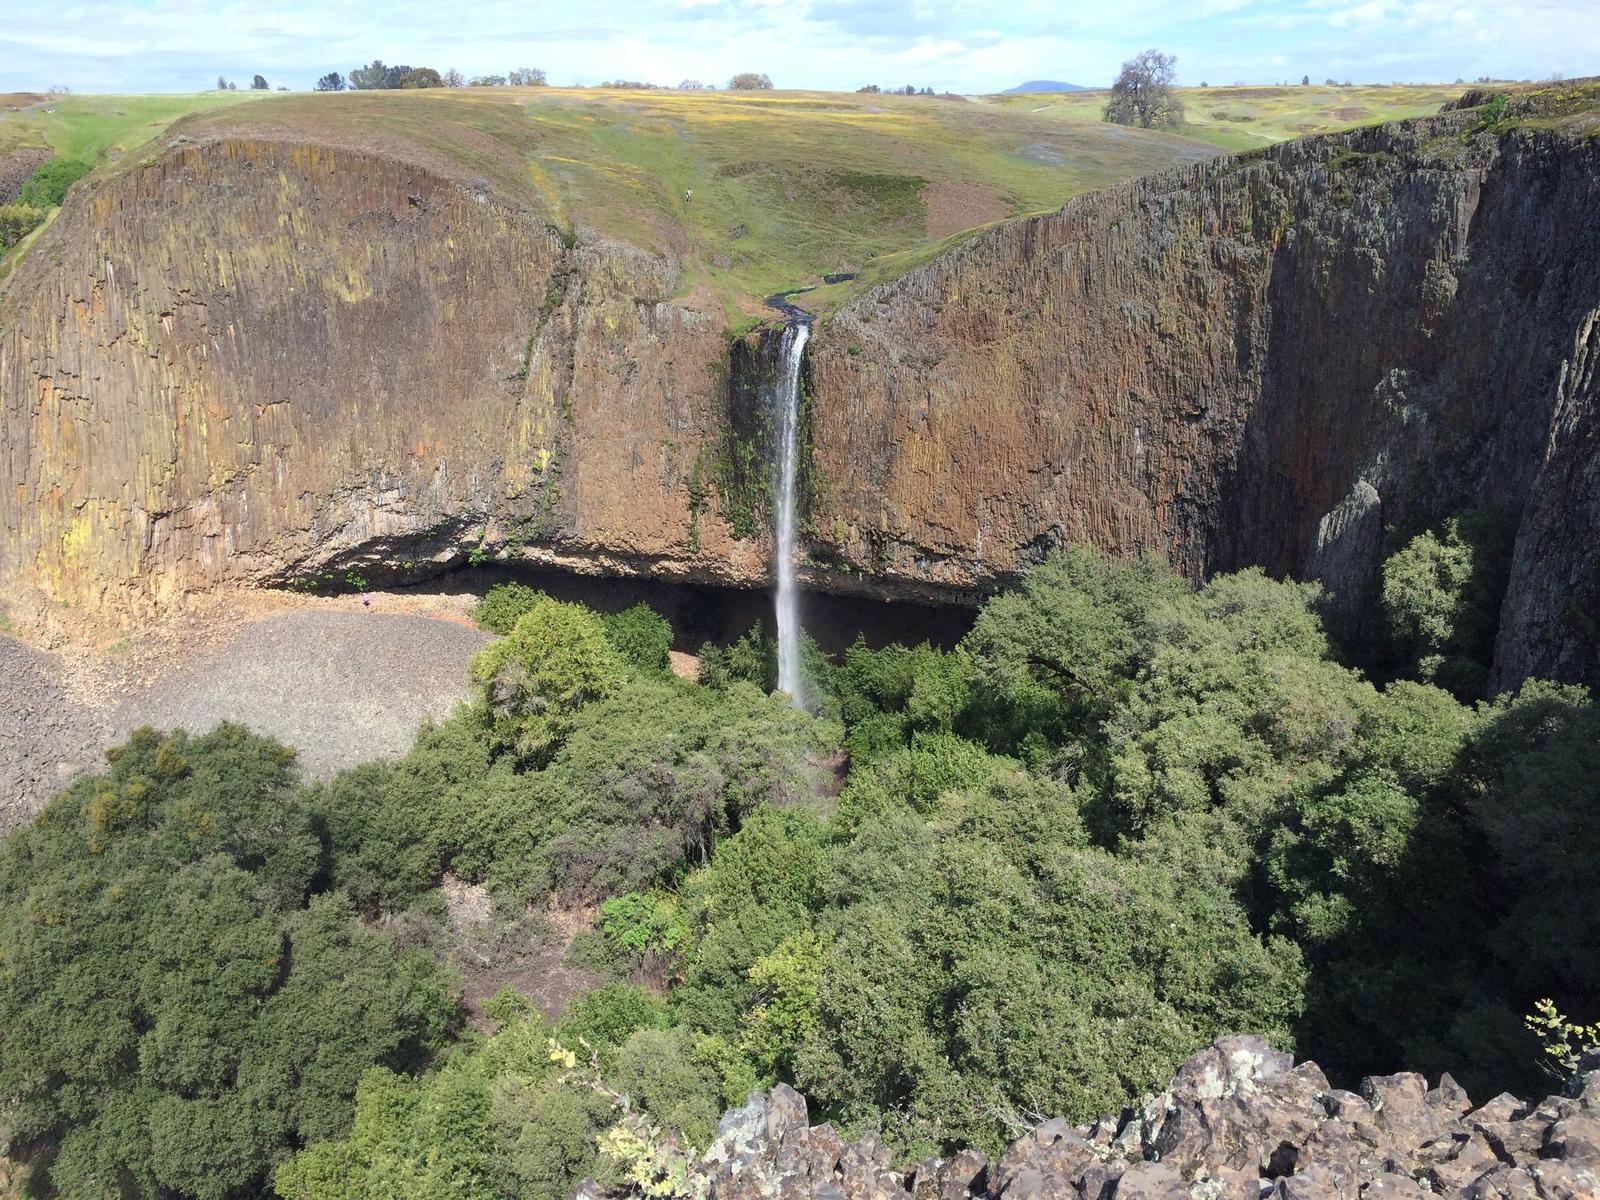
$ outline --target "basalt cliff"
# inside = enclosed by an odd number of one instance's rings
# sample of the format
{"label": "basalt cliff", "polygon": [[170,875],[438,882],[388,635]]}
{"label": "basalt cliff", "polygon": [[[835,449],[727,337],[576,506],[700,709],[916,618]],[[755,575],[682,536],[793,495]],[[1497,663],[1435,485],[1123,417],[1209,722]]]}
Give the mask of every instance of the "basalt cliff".
{"label": "basalt cliff", "polygon": [[[1594,89],[1585,84],[1422,120],[1303,140],[1148,177],[977,234],[898,279],[863,291],[819,321],[806,362],[806,581],[825,590],[968,599],[1062,543],[1086,541],[1118,554],[1158,552],[1195,577],[1250,564],[1324,581],[1345,632],[1356,632],[1386,542],[1470,504],[1516,513],[1515,558],[1497,646],[1497,685],[1534,673],[1600,683],[1600,382],[1600,157]],[[670,253],[552,228],[481,183],[422,159],[300,140],[216,136],[175,142],[77,191],[0,293],[0,588],[112,616],[148,612],[219,584],[405,580],[499,552],[596,572],[651,573],[742,586],[769,579],[761,377],[777,350],[770,333],[729,344],[724,313],[693,290]]]}

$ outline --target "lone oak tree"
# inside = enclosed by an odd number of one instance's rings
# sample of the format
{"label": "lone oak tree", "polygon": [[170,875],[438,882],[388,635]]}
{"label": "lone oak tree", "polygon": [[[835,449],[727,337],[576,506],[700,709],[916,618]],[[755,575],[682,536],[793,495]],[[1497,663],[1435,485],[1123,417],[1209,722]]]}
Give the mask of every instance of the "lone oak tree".
{"label": "lone oak tree", "polygon": [[1181,125],[1183,118],[1183,108],[1173,89],[1176,56],[1150,49],[1125,62],[1111,90],[1111,97],[1104,112],[1104,119],[1109,122],[1150,128]]}

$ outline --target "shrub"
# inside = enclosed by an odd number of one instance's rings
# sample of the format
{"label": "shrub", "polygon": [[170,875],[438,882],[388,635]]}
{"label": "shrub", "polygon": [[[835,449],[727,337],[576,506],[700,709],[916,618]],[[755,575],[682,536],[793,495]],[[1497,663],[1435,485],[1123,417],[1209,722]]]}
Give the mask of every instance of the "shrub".
{"label": "shrub", "polygon": [[742,684],[720,694],[687,689],[670,682],[639,681],[575,719],[572,733],[545,773],[553,789],[548,836],[521,861],[569,898],[597,898],[661,884],[684,866],[705,861],[718,843],[739,828],[746,815],[765,803],[790,803],[807,797],[813,772],[805,757],[827,737],[828,727]]}
{"label": "shrub", "polygon": [[1384,562],[1381,601],[1389,637],[1402,671],[1424,681],[1437,683],[1465,700],[1482,696],[1492,658],[1500,608],[1509,575],[1514,522],[1495,510],[1477,509],[1448,518],[1438,529],[1422,532]]}
{"label": "shrub", "polygon": [[690,1145],[704,1149],[712,1140],[722,1108],[721,1091],[715,1068],[695,1052],[694,1037],[688,1030],[644,1027],[634,1031],[618,1047],[608,1081],[639,1104],[662,1125],[680,1132]]}
{"label": "shrub", "polygon": [[74,160],[53,159],[39,164],[19,191],[16,204],[46,209],[60,206],[72,184],[92,171],[91,164]]}
{"label": "shrub", "polygon": [[664,1007],[661,1001],[643,988],[624,983],[613,983],[583,994],[573,999],[556,1027],[555,1037],[561,1044],[577,1051],[581,1058],[587,1058],[589,1049],[598,1054],[604,1063],[610,1063],[615,1057],[614,1053],[636,1030],[660,1028],[664,1019]]}
{"label": "shrub", "polygon": [[699,653],[698,681],[705,687],[724,689],[736,682],[748,682],[767,692],[775,690],[777,677],[776,643],[759,624],[751,627],[739,638],[725,647],[718,647],[709,642],[702,646]]}
{"label": "shrub", "polygon": [[606,938],[620,948],[638,956],[655,953],[666,953],[676,948],[688,933],[677,905],[672,898],[637,892],[630,892],[607,900],[601,904],[600,925]]}
{"label": "shrub", "polygon": [[314,1143],[277,1171],[274,1188],[283,1200],[357,1200],[378,1195],[444,1197],[453,1200],[491,1200],[503,1196],[563,1200],[597,1166],[596,1135],[615,1119],[611,1099],[569,1078],[551,1053],[548,1028],[535,1013],[514,1021],[476,1047],[466,1049],[438,1072],[414,1081],[384,1070],[372,1070],[361,1080],[353,1132],[346,1140]]}
{"label": "shrub", "polygon": [[473,619],[482,627],[501,636],[508,635],[520,617],[531,609],[544,593],[522,584],[514,583],[502,583],[490,587],[483,598],[472,610]]}
{"label": "shrub", "polygon": [[607,638],[623,662],[635,670],[652,675],[667,675],[670,671],[669,653],[674,639],[671,625],[647,604],[639,603],[623,611],[602,617]]}
{"label": "shrub", "polygon": [[518,619],[507,637],[477,654],[471,672],[489,709],[493,745],[538,765],[547,761],[571,731],[573,717],[584,705],[614,693],[621,684],[622,666],[606,637],[601,619],[580,605],[562,603],[539,594]]}
{"label": "shrub", "polygon": [[43,222],[47,214],[43,209],[20,204],[0,206],[0,251],[6,250],[17,244],[29,233]]}

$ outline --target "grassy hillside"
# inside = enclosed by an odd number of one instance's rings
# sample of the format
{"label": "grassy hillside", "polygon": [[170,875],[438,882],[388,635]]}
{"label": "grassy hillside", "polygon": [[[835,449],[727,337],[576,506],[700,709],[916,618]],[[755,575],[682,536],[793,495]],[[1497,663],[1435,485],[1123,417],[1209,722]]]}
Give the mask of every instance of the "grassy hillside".
{"label": "grassy hillside", "polygon": [[223,133],[303,137],[411,156],[462,177],[483,177],[564,229],[586,228],[680,256],[687,266],[685,287],[706,286],[735,313],[756,311],[760,297],[835,273],[860,272],[869,277],[899,269],[960,231],[1022,213],[1050,209],[1081,192],[1214,153],[1206,144],[1174,135],[1070,123],[958,100],[788,92],[754,93],[537,89],[469,89],[444,92],[285,96],[191,119],[183,130],[196,138]]}
{"label": "grassy hillside", "polygon": [[337,94],[214,92],[185,96],[52,98],[0,116],[0,154],[29,145],[109,167],[145,161],[134,149],[157,135],[278,137],[323,142],[401,156],[465,181],[482,180],[564,230],[587,229],[679,256],[685,264],[684,291],[703,289],[735,319],[761,311],[760,297],[843,273],[859,273],[854,283],[822,288],[811,299],[821,309],[869,282],[900,272],[972,228],[1023,213],[1053,209],[1074,195],[1226,149],[1245,149],[1309,132],[1433,111],[1458,88],[1255,88],[1188,90],[1190,124],[1183,136],[1106,125],[1098,120],[1102,95],[1005,95],[972,100],[803,92],[748,93],[503,88]]}
{"label": "grassy hillside", "polygon": [[[1462,85],[1366,85],[1347,87],[1323,86],[1257,86],[1178,89],[1186,111],[1185,135],[1233,151],[1242,151],[1305,135],[1432,114],[1467,89]],[[1006,94],[979,98],[985,105],[1073,123],[1099,123],[1107,95],[1103,92],[1062,94]]]}
{"label": "grassy hillside", "polygon": [[[63,159],[92,162],[113,161],[162,132],[177,119],[188,114],[262,98],[262,93],[213,91],[187,95],[109,96],[42,96],[27,94],[0,96],[0,155],[22,148],[47,148]],[[19,111],[9,111],[12,104],[20,105]]]}

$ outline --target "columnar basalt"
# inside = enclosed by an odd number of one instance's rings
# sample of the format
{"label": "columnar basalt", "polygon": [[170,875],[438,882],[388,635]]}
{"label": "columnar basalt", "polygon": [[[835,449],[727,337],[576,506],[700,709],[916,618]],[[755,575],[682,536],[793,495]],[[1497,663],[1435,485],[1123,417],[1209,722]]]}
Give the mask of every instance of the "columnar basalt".
{"label": "columnar basalt", "polygon": [[465,185],[398,161],[303,145],[225,141],[184,146],[108,180],[61,216],[0,297],[0,393],[4,402],[0,552],[7,584],[36,584],[57,602],[140,613],[217,583],[318,581],[331,571],[382,581],[462,559],[478,544],[528,543],[552,560],[604,560],[760,576],[761,556],[708,522],[691,550],[688,476],[721,420],[716,367],[725,350],[721,318],[668,299],[678,288],[676,263],[622,244],[565,235]]}
{"label": "columnar basalt", "polygon": [[[1052,545],[1084,540],[1116,554],[1161,553],[1195,578],[1252,564],[1325,581],[1342,631],[1355,634],[1387,540],[1480,502],[1520,515],[1493,683],[1508,687],[1530,673],[1600,681],[1600,549],[1591,535],[1600,500],[1595,468],[1600,156],[1592,107],[1561,118],[1495,125],[1474,111],[1311,139],[1150,177],[982,232],[900,278],[867,290],[820,322],[808,352],[803,584],[918,599],[969,599],[1014,576]],[[513,200],[391,155],[274,140],[184,142],[77,192],[0,293],[0,562],[4,587],[111,614],[147,611],[214,584],[407,579],[498,549],[583,570],[760,586],[772,569],[764,464],[740,463],[739,363],[765,361],[762,348],[729,351],[723,311],[695,297],[671,256],[550,228]]]}
{"label": "columnar basalt", "polygon": [[1021,569],[1048,544],[1087,541],[1119,554],[1159,553],[1196,578],[1250,564],[1324,580],[1346,632],[1353,631],[1380,560],[1386,527],[1405,533],[1456,508],[1482,503],[1525,514],[1495,676],[1509,686],[1531,672],[1600,680],[1600,643],[1580,615],[1595,610],[1600,559],[1591,524],[1557,517],[1593,513],[1594,364],[1600,252],[1600,143],[1559,130],[1492,133],[1473,112],[1320,138],[1150,178],[1072,202],[1058,214],[1005,224],[844,307],[814,346],[817,472],[830,485],[813,516],[829,555],[880,577],[969,587]]}

